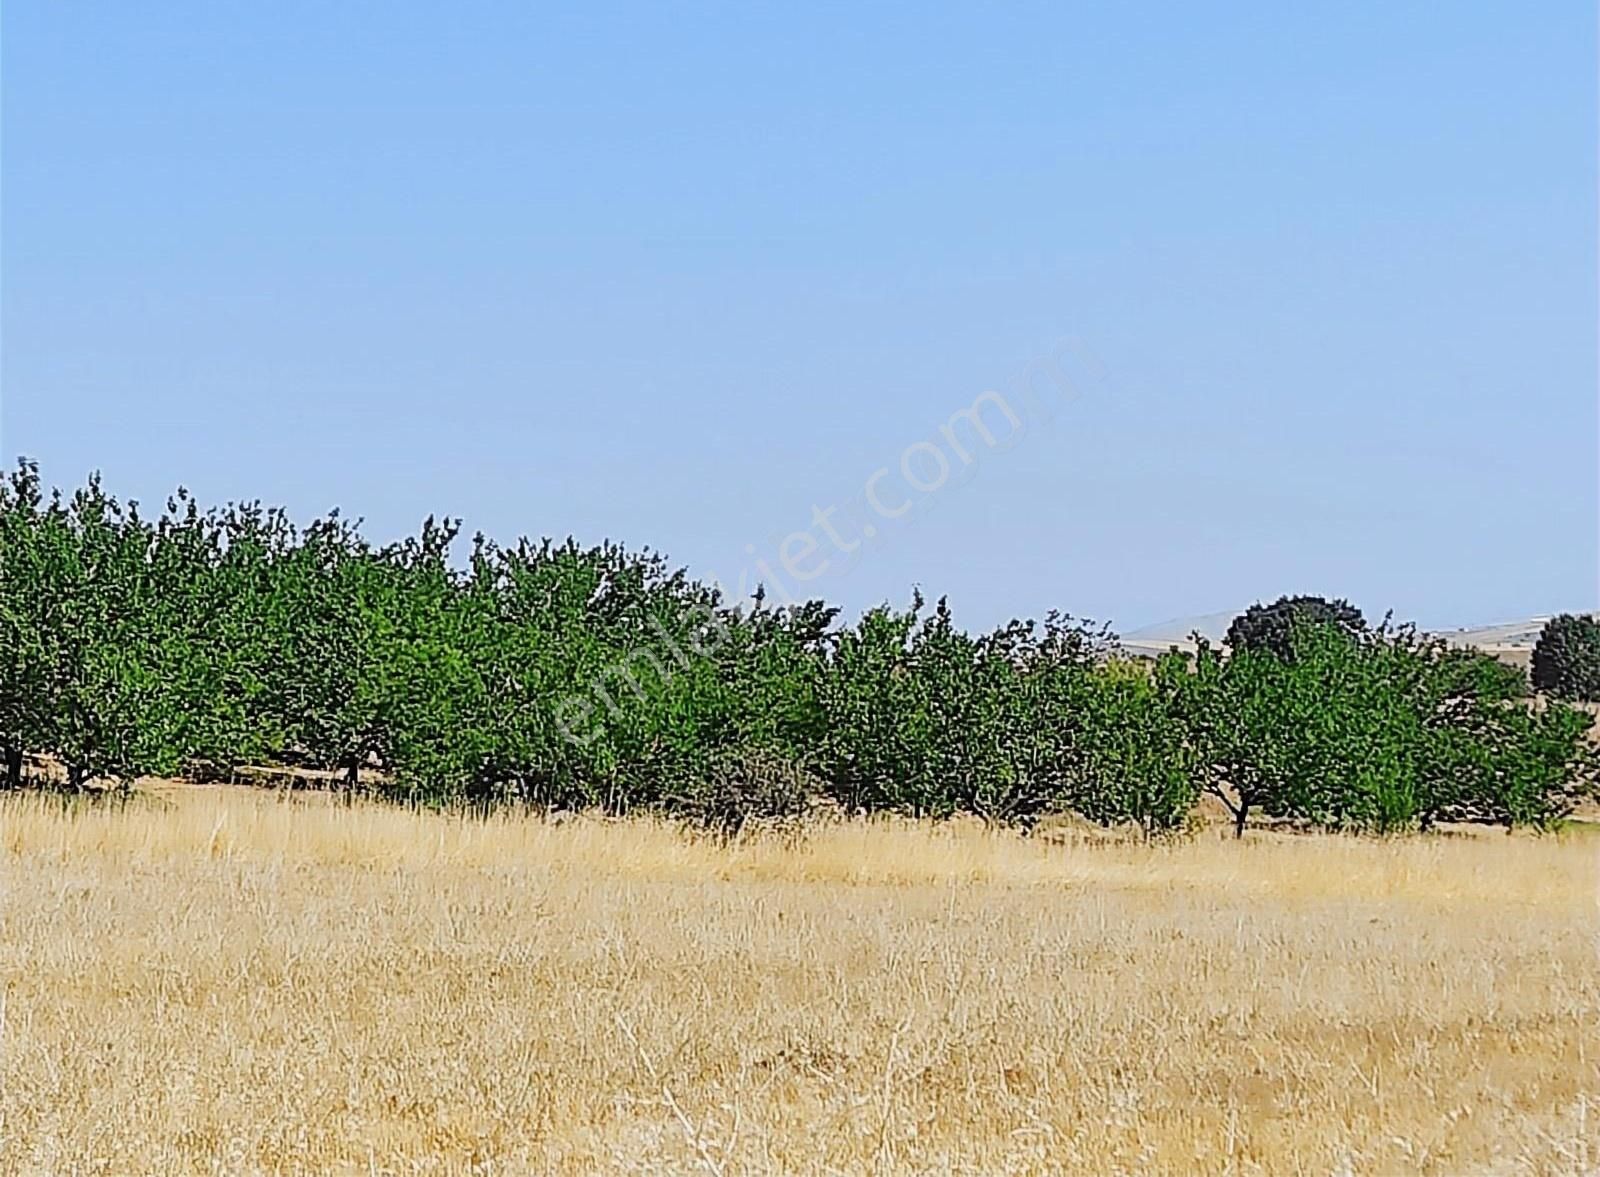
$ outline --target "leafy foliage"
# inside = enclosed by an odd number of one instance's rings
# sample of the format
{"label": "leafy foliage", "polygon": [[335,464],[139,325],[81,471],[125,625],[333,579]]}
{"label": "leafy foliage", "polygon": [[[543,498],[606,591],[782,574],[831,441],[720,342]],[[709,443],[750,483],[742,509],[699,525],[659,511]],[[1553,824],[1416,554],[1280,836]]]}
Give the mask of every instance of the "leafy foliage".
{"label": "leafy foliage", "polygon": [[1318,596],[1282,596],[1270,605],[1254,604],[1233,620],[1225,637],[1226,646],[1235,654],[1248,650],[1266,650],[1286,659],[1294,656],[1293,633],[1299,626],[1332,624],[1355,635],[1367,627],[1361,611],[1342,598],[1331,600]]}
{"label": "leafy foliage", "polygon": [[[106,493],[96,477],[69,496],[44,490],[36,465],[23,460],[0,486],[0,781],[20,785],[28,757],[57,769],[70,788],[182,771],[224,778],[245,764],[279,761],[321,770],[348,791],[375,790],[413,802],[666,811],[720,834],[792,822],[818,799],[846,810],[944,817],[961,812],[1024,828],[1058,811],[1156,834],[1183,827],[1202,791],[1222,799],[1241,831],[1253,815],[1322,828],[1399,831],[1453,819],[1548,826],[1595,780],[1585,713],[1558,702],[1528,701],[1521,675],[1491,659],[1384,625],[1371,630],[1345,602],[1290,597],[1237,619],[1225,652],[1208,644],[1146,664],[1116,660],[1109,630],[1059,613],[974,634],[958,626],[946,601],[874,608],[848,626],[822,601],[775,609],[763,597],[733,605],[653,552],[545,540],[502,547],[479,535],[457,564],[458,521],[430,517],[412,537],[377,547],[337,512],[298,529],[281,512],[246,503],[205,511],[180,489],[154,518]],[[1542,645],[1572,682],[1589,630],[1554,622]]]}
{"label": "leafy foliage", "polygon": [[1066,787],[1074,773],[1084,728],[1075,707],[1108,636],[1088,623],[1053,613],[1042,627],[1017,621],[981,637],[957,629],[944,599],[925,617],[920,593],[906,612],[879,607],[839,634],[821,673],[822,736],[819,768],[839,803],[850,811],[891,810],[924,817],[969,812],[991,820],[1027,824],[1067,804]]}
{"label": "leafy foliage", "polygon": [[1338,624],[1296,625],[1289,659],[1265,649],[1247,649],[1226,659],[1202,642],[1183,707],[1206,775],[1204,787],[1227,805],[1240,832],[1252,811],[1318,826],[1392,832],[1448,820],[1546,825],[1563,815],[1592,773],[1583,737],[1592,717],[1564,705],[1529,706],[1520,679],[1487,666],[1482,655],[1456,650],[1407,628],[1352,632]]}
{"label": "leafy foliage", "polygon": [[1078,722],[1067,801],[1080,815],[1107,824],[1129,820],[1149,834],[1174,830],[1182,824],[1198,798],[1197,757],[1179,706],[1188,684],[1189,669],[1182,655],[1168,654],[1147,674],[1141,667],[1119,668],[1115,664],[1081,678],[1076,703]]}
{"label": "leafy foliage", "polygon": [[1545,625],[1535,646],[1532,661],[1532,679],[1535,687],[1558,697],[1588,702],[1600,702],[1600,616],[1563,614],[1550,619]]}

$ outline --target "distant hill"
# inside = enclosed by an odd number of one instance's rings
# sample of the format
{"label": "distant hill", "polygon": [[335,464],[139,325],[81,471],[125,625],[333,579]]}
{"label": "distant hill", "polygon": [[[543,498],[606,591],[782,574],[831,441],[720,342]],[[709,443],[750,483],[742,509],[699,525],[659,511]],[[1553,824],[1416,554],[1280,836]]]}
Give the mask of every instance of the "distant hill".
{"label": "distant hill", "polygon": [[[1523,619],[1480,626],[1429,631],[1453,644],[1483,650],[1525,668],[1531,659],[1531,652],[1549,615],[1540,615]],[[1154,657],[1174,646],[1187,651],[1195,649],[1190,636],[1197,632],[1215,642],[1221,642],[1233,618],[1241,611],[1215,613],[1175,619],[1139,629],[1120,637],[1119,644],[1126,653],[1138,657]]]}
{"label": "distant hill", "polygon": [[1173,643],[1187,645],[1192,634],[1198,632],[1214,641],[1221,641],[1234,617],[1243,610],[1236,610],[1176,619],[1141,628],[1123,636],[1123,644],[1134,643],[1140,645],[1158,645],[1163,649]]}

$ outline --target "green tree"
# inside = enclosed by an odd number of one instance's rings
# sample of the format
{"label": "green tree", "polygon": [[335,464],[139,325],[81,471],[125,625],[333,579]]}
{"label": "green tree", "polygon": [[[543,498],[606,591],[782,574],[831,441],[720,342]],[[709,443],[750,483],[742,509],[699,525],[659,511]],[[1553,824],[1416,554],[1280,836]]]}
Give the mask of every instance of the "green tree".
{"label": "green tree", "polygon": [[1076,812],[1102,824],[1133,822],[1149,836],[1179,828],[1192,811],[1201,787],[1199,754],[1183,721],[1182,703],[1187,696],[1190,668],[1182,654],[1168,653],[1151,670],[1138,665],[1109,663],[1077,678],[1075,737],[1069,751],[1071,765],[1065,801]]}
{"label": "green tree", "polygon": [[[47,721],[53,711],[49,688],[53,661],[49,655],[50,634],[44,629],[44,611],[50,607],[49,587],[45,581],[44,538],[47,510],[36,464],[23,458],[0,484],[0,760],[0,777],[7,788],[21,787],[25,752],[43,748]],[[59,503],[49,508],[59,512]]]}
{"label": "green tree", "polygon": [[909,611],[875,608],[838,635],[823,673],[821,771],[846,809],[887,810],[936,817],[967,811],[993,821],[1027,824],[1062,805],[1084,751],[1082,681],[1109,643],[1107,631],[1060,614],[1051,614],[1042,627],[1017,621],[978,638],[957,629],[945,600],[924,617],[922,597],[916,594]]}
{"label": "green tree", "polygon": [[1534,648],[1532,659],[1532,678],[1535,688],[1561,698],[1589,702],[1600,702],[1600,618],[1590,615],[1563,614],[1552,618],[1546,623]]}
{"label": "green tree", "polygon": [[1568,789],[1585,771],[1582,735],[1587,719],[1570,709],[1533,709],[1523,700],[1521,679],[1479,653],[1455,650],[1408,627],[1352,633],[1339,625],[1302,624],[1293,631],[1291,657],[1250,647],[1226,659],[1202,641],[1193,674],[1179,691],[1186,725],[1203,766],[1205,789],[1223,800],[1241,834],[1252,811],[1326,827],[1392,832],[1454,820],[1490,820],[1514,824],[1545,824],[1570,804]]}
{"label": "green tree", "polygon": [[161,577],[151,557],[156,544],[155,530],[142,518],[135,503],[124,506],[104,491],[96,475],[67,502],[57,496],[40,516],[30,568],[38,596],[32,620],[43,686],[36,737],[41,750],[55,755],[65,767],[69,785],[78,789],[95,777],[127,783],[141,773],[175,771],[179,760],[173,699],[161,672],[175,657],[170,647],[176,639]]}
{"label": "green tree", "polygon": [[391,761],[394,709],[403,703],[400,639],[404,601],[394,551],[373,549],[354,527],[335,513],[308,526],[277,566],[267,624],[276,630],[270,644],[283,658],[264,703],[289,750],[340,773],[347,793],[358,787],[363,765]]}
{"label": "green tree", "polygon": [[1367,627],[1361,611],[1342,598],[1330,600],[1319,596],[1300,595],[1281,597],[1270,605],[1254,604],[1233,620],[1224,640],[1229,650],[1236,654],[1246,650],[1268,650],[1286,659],[1294,654],[1294,632],[1298,627],[1330,624],[1356,635]]}

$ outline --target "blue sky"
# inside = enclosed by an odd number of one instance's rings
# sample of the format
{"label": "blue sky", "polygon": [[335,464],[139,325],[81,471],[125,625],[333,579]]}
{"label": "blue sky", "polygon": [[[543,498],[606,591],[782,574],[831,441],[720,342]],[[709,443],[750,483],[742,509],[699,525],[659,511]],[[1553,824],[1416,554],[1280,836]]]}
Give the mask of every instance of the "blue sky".
{"label": "blue sky", "polygon": [[[155,502],[181,482],[209,501],[262,497],[306,518],[338,505],[390,539],[438,510],[498,537],[567,533],[652,546],[731,587],[822,539],[814,512],[860,500],[868,480],[905,514],[886,519],[848,558],[807,553],[789,590],[859,608],[924,586],[974,626],[1058,607],[1132,627],[1297,591],[1325,592],[1432,624],[1464,624],[1597,604],[1596,34],[1593,4],[1122,5],[689,7],[493,4],[64,5],[10,0],[3,17],[3,331],[0,456],[32,455],[64,485],[98,467],[114,490]],[[1015,399],[1024,426],[963,464],[940,427],[987,389]],[[1063,342],[1065,395],[1047,422],[1021,410],[1020,373]],[[924,441],[955,471],[926,494],[907,489],[901,458]],[[940,459],[921,450],[909,476],[933,486]]]}

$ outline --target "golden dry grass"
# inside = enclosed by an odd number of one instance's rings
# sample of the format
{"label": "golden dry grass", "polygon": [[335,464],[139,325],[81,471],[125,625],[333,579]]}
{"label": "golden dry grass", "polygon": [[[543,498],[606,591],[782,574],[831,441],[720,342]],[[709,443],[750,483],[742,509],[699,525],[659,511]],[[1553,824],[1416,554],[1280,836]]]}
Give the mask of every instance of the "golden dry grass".
{"label": "golden dry grass", "polygon": [[957,825],[847,824],[818,830],[806,844],[722,848],[647,822],[460,820],[373,806],[342,807],[242,790],[191,790],[137,799],[125,810],[25,799],[0,800],[0,1171],[8,1173],[588,1172],[1583,1173],[1600,1166],[1600,972],[1596,962],[1597,840],[1495,837],[1374,842],[1320,838],[1202,839],[1173,846],[1054,844]]}

